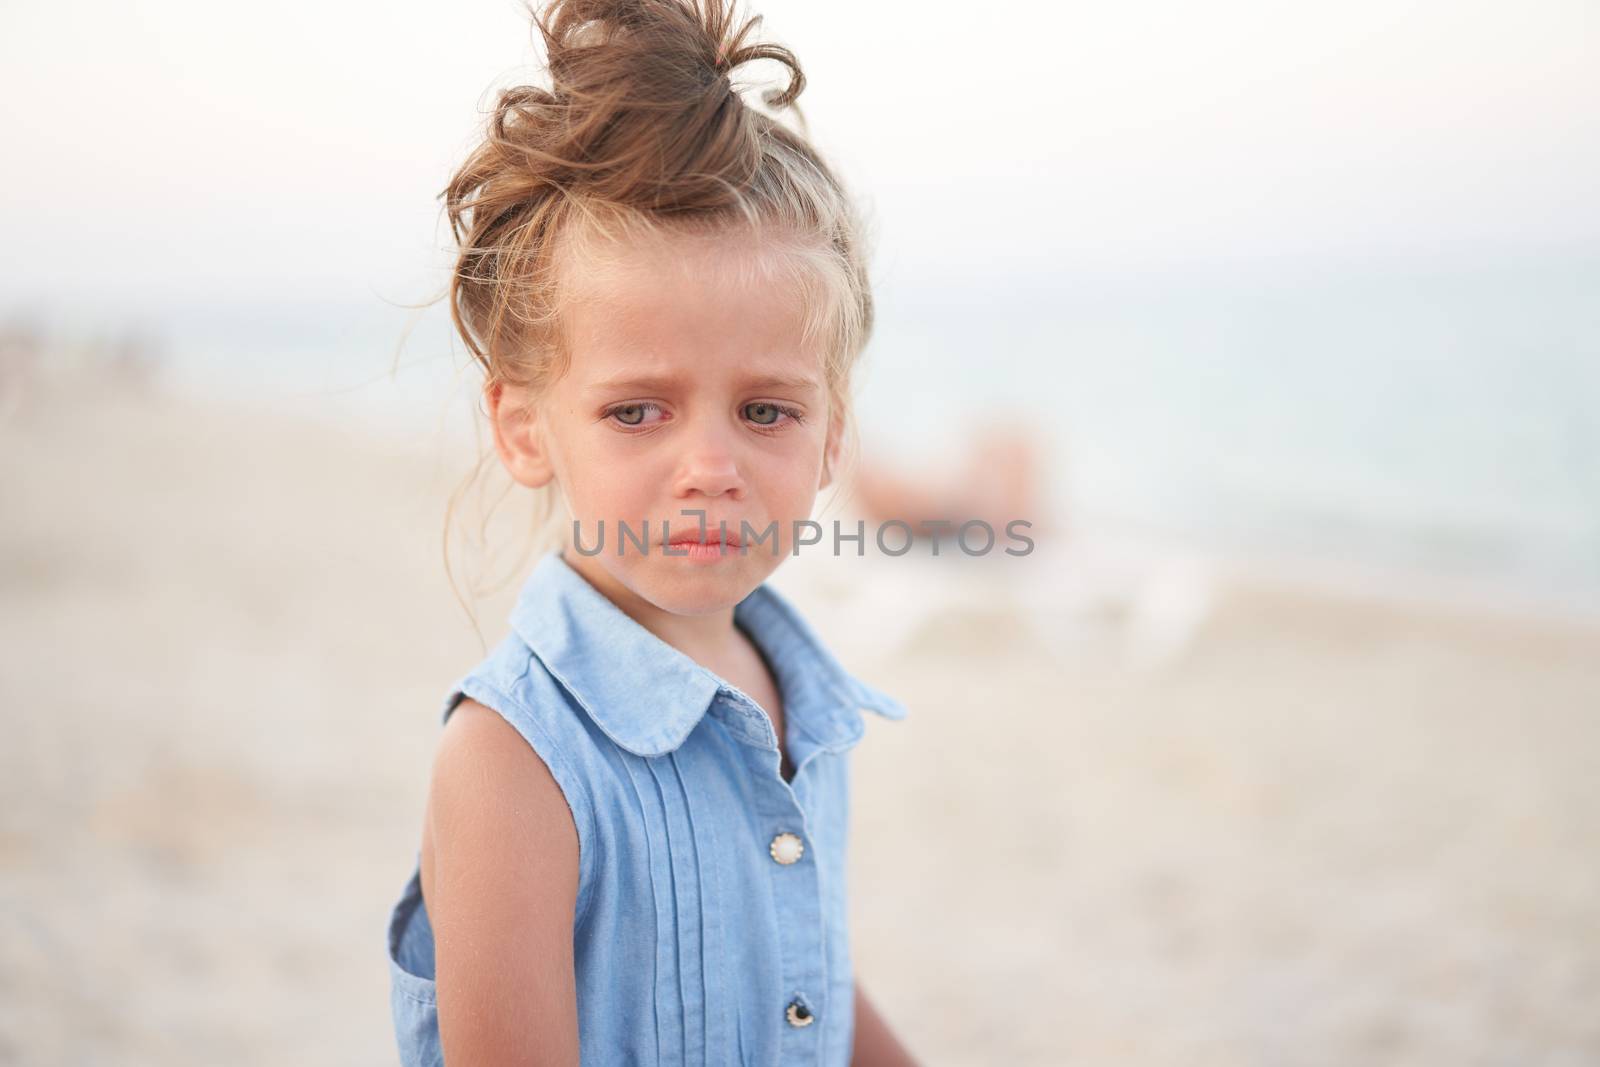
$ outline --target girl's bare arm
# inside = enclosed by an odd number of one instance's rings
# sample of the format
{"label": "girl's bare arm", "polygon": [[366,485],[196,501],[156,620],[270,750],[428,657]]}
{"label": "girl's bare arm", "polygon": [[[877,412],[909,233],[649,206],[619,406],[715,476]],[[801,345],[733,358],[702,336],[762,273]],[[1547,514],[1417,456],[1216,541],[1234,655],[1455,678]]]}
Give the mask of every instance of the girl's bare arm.
{"label": "girl's bare arm", "polygon": [[548,768],[516,730],[497,713],[468,698],[457,707],[444,728],[434,764],[425,819],[421,864],[423,894],[435,937],[437,999],[441,1044],[447,1062],[499,1067],[579,1064],[573,929],[579,873],[578,837],[568,804]]}
{"label": "girl's bare arm", "polygon": [[851,1061],[852,1067],[917,1067],[917,1062],[895,1036],[885,1020],[868,999],[858,981],[855,986],[855,1027]]}

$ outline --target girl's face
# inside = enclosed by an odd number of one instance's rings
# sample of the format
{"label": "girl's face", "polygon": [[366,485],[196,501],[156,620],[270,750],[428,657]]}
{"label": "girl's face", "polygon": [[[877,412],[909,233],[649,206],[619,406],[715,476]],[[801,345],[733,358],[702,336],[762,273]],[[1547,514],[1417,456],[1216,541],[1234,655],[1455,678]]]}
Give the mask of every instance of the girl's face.
{"label": "girl's face", "polygon": [[[520,420],[490,398],[500,456],[518,482],[536,487],[555,479],[578,529],[585,555],[575,550],[569,533],[566,560],[632,615],[655,608],[685,616],[730,609],[768,576],[791,550],[795,521],[807,519],[838,458],[840,421],[830,409],[821,355],[801,348],[802,306],[794,286],[740,267],[759,253],[748,240],[673,237],[658,248],[609,252],[605,271],[571,270],[572,300],[564,322],[572,356],[568,370],[541,396],[534,417]],[[706,539],[716,542],[720,523],[747,547],[707,559],[665,553],[669,540],[702,530],[700,517],[685,512],[703,511]],[[646,545],[618,537],[621,521]],[[757,546],[749,533],[765,535],[775,523],[776,533]]]}

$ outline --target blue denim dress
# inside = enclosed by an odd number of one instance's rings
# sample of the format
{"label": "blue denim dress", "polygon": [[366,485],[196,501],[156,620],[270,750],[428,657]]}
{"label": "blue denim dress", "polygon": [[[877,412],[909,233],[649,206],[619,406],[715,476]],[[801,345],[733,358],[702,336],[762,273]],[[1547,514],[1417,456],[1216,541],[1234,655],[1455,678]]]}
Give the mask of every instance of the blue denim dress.
{"label": "blue denim dress", "polygon": [[[512,724],[549,767],[571,809],[579,839],[580,873],[573,933],[582,1064],[846,1066],[853,1045],[854,1005],[846,884],[850,751],[864,734],[863,710],[902,720],[906,707],[845,672],[792,605],[765,582],[735,607],[734,620],[764,654],[782,694],[793,782],[783,781],[772,721],[750,697],[638,625],[552,551],[541,558],[520,592],[508,635],[483,662],[458,680],[443,703],[443,721],[465,695],[488,706]],[[392,1009],[402,1064],[413,1067],[442,1064],[435,994],[433,940],[417,866],[390,914],[387,933]]]}

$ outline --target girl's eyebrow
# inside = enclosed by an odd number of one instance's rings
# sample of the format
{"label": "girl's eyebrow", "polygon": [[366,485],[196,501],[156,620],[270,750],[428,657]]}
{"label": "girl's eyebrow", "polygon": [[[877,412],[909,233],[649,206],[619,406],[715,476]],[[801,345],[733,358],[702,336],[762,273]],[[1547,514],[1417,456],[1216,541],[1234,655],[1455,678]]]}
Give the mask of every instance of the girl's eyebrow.
{"label": "girl's eyebrow", "polygon": [[[591,383],[589,388],[594,391],[667,391],[678,385],[680,379],[671,375],[627,375],[601,379]],[[803,391],[819,388],[819,384],[815,378],[805,375],[798,376],[758,374],[743,377],[740,383],[743,388],[761,388],[790,389]]]}

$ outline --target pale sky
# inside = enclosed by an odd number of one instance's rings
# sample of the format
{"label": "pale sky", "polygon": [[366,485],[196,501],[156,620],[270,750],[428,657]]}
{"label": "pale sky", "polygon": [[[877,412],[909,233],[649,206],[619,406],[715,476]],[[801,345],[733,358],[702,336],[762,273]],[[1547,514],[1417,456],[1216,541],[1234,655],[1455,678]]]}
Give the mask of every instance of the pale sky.
{"label": "pale sky", "polygon": [[[1600,12],[1590,0],[1524,2],[1165,3],[909,4],[775,0],[757,5],[770,35],[796,50],[811,83],[802,99],[818,140],[878,218],[880,277],[1133,267],[1239,258],[1454,254],[1459,248],[1569,246],[1600,241]],[[266,7],[167,0],[96,5],[9,0],[0,16],[0,136],[6,162],[0,311],[36,299],[154,307],[200,300],[269,304],[423,297],[437,280],[437,193],[468,142],[489,87],[516,81],[533,57],[526,22],[513,0],[337,0]]]}

